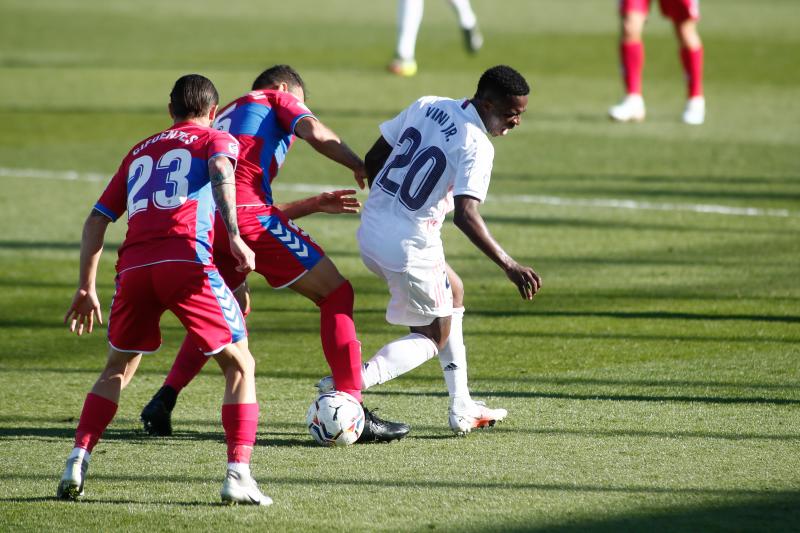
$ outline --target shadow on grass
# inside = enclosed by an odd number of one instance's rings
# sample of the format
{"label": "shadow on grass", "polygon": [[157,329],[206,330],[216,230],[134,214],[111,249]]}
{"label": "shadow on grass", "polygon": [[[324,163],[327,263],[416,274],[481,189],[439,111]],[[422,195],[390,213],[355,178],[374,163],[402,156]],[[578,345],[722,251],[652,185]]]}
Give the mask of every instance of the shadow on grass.
{"label": "shadow on grass", "polygon": [[[685,495],[752,498],[762,497],[766,494],[775,497],[800,502],[800,491],[766,491],[762,489],[702,487],[633,485],[605,485],[561,483],[513,482],[465,478],[454,480],[425,479],[424,475],[411,479],[399,479],[390,472],[385,479],[353,479],[318,477],[313,478],[269,476],[265,473],[259,476],[259,482],[266,484],[280,484],[300,486],[323,486],[327,487],[346,486],[371,486],[381,488],[405,488],[417,490],[421,487],[446,489],[505,490],[525,490],[534,491],[597,494],[614,493],[618,494]],[[153,483],[205,483],[209,481],[209,477],[183,474],[100,474],[94,475],[90,473],[87,480],[116,482],[114,481]],[[49,473],[26,474],[1,473],[0,480],[36,480],[45,481],[53,479],[53,475]],[[2,501],[14,500],[10,498]]]}
{"label": "shadow on grass", "polygon": [[524,532],[575,533],[617,533],[621,531],[660,531],[689,532],[712,531],[763,532],[797,531],[800,523],[800,492],[785,492],[783,493],[767,494],[730,504],[719,505],[707,505],[689,508],[644,512],[633,515],[591,520],[576,521],[570,524],[534,527],[505,524],[478,528],[464,528],[463,531],[500,531],[510,533]]}
{"label": "shadow on grass", "polygon": [[[781,383],[771,383],[748,381],[721,381],[678,379],[639,379],[631,378],[623,379],[580,377],[565,377],[532,375],[496,376],[482,374],[470,378],[475,382],[486,384],[526,384],[532,388],[581,386],[629,387],[730,388],[744,390],[780,391],[796,394],[800,391],[800,383],[792,381]],[[409,390],[409,384],[431,383],[439,386],[442,382],[442,375],[408,375],[402,386],[403,390],[375,388],[368,390],[367,394],[431,396],[444,398],[447,394],[441,390],[431,391],[419,391]],[[54,368],[39,366],[14,367],[0,366],[0,373],[50,373],[58,375],[67,374],[85,374],[89,376],[97,376],[98,368]],[[256,369],[257,378],[266,379],[318,381],[322,375],[318,372],[309,372],[293,370],[260,370]],[[529,391],[508,391],[486,390],[472,392],[473,395],[501,396],[506,395],[527,394]],[[0,422],[22,420],[53,420],[47,417],[24,417],[0,414]],[[139,368],[136,375],[166,375],[166,370],[155,368]],[[198,379],[219,379],[216,368],[200,375]],[[588,394],[588,398],[599,400],[599,396]],[[530,393],[542,395],[542,392],[530,391]],[[400,388],[396,384],[387,386]]]}
{"label": "shadow on grass", "polygon": [[[591,394],[563,393],[531,391],[472,391],[472,395],[478,397],[485,396],[515,398],[535,398],[569,400],[590,401],[617,401],[703,403],[718,404],[757,404],[780,405],[800,405],[800,400],[796,399],[757,397],[725,397],[678,395],[615,394]],[[370,390],[369,394],[377,396],[405,396],[428,397],[447,397],[447,392],[417,391],[388,391]]]}
{"label": "shadow on grass", "polygon": [[[595,439],[604,438],[705,439],[733,441],[748,441],[757,440],[781,442],[800,442],[800,433],[786,434],[743,432],[683,431],[679,430],[659,431],[632,429],[621,429],[607,430],[590,428],[580,429],[553,427],[542,428],[532,427],[506,427],[502,423],[497,426],[476,431],[479,435],[492,433],[549,436],[571,436]],[[139,445],[165,445],[204,441],[224,443],[225,439],[222,427],[218,430],[188,430],[176,429],[171,437],[152,437],[139,430],[107,430],[101,441],[133,443]],[[260,446],[284,448],[319,448],[308,436],[304,423],[273,423],[260,424],[256,444]],[[0,428],[0,442],[20,438],[54,440],[72,440],[75,431],[73,422],[71,427],[24,427]],[[414,424],[407,440],[435,440],[458,439],[443,425]],[[180,420],[175,423],[187,426],[206,425],[213,427],[219,422],[212,420]],[[52,420],[47,418],[25,417],[24,423],[34,423],[53,424]]]}

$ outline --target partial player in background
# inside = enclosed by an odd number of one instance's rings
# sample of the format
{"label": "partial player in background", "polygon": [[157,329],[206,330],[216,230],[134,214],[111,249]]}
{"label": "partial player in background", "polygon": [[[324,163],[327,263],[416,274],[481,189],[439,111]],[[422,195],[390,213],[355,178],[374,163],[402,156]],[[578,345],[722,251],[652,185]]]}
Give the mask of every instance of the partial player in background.
{"label": "partial player in background", "polygon": [[[243,239],[256,253],[256,269],[274,289],[289,288],[314,302],[320,310],[320,334],[323,351],[338,389],[351,395],[361,402],[361,350],[352,316],[354,296],[352,287],[317,243],[291,219],[322,209],[322,205],[312,199],[287,204],[285,212],[273,203],[272,184],[296,136],[305,140],[319,153],[353,171],[356,180],[362,188],[367,175],[363,161],[330,129],[314,116],[305,104],[305,84],[297,72],[288,65],[276,65],[260,74],[253,83],[252,91],[221,109],[214,126],[231,134],[239,141],[241,148],[236,175],[236,200],[239,226]],[[199,373],[206,361],[191,338],[187,336],[164,384],[142,411],[141,416],[146,431],[152,435],[171,435],[171,414],[180,391]],[[225,241],[215,244],[215,259],[223,279],[238,297],[245,314],[249,311],[249,296],[245,273],[238,271]],[[360,441],[389,441],[406,436],[409,425],[382,420],[365,407],[365,426]],[[342,196],[327,199],[335,206]]]}
{"label": "partial player in background", "polygon": [[[396,75],[408,77],[416,75],[417,65],[415,58],[415,50],[417,37],[424,11],[424,0],[398,0],[397,29],[398,34],[394,60],[388,66],[389,71]],[[448,0],[458,16],[459,25],[462,31],[465,47],[468,53],[475,54],[480,50],[483,44],[483,37],[477,26],[477,19],[469,0]]]}
{"label": "partial player in background", "polygon": [[[650,7],[651,0],[620,0],[621,31],[619,49],[622,72],[626,95],[622,101],[609,109],[609,117],[618,122],[639,122],[644,120],[646,113],[642,90],[642,73],[644,65],[645,53],[642,35]],[[662,14],[672,20],[680,48],[680,57],[687,82],[688,99],[682,117],[683,122],[693,125],[703,124],[705,117],[705,102],[703,88],[703,72],[704,50],[697,28],[699,17],[699,0],[658,0]]]}
{"label": "partial player in background", "polygon": [[218,94],[211,81],[199,75],[186,75],[177,80],[170,94],[169,112],[175,123],[169,129],[145,139],[130,150],[84,224],[81,250],[79,286],[65,319],[72,331],[91,333],[95,318],[102,323],[100,304],[96,292],[96,274],[108,224],[128,212],[128,231],[118,254],[116,288],[109,319],[108,338],[110,347],[105,368],[85,400],[76,432],[75,445],[57,489],[57,498],[74,500],[82,496],[92,450],[116,413],[121,392],[132,379],[144,353],[156,352],[161,343],[159,320],[166,309],[177,315],[204,360],[213,357],[220,365],[226,382],[221,415],[228,447],[228,470],[220,493],[223,502],[268,505],[273,501],[261,493],[250,474],[250,457],[255,442],[259,411],[255,391],[254,360],[248,349],[244,319],[234,297],[221,278],[212,260],[214,208],[218,208],[223,234],[216,242],[224,239],[236,260],[236,268],[244,275],[255,267],[253,251],[243,242],[238,230],[235,203],[234,170],[240,145],[231,135],[210,128],[217,110]]}
{"label": "partial player in background", "polygon": [[[370,193],[364,207],[358,237],[362,259],[366,267],[387,283],[391,295],[386,314],[388,323],[410,327],[410,334],[388,343],[362,366],[362,383],[365,388],[385,382],[413,369],[438,354],[450,395],[449,424],[454,433],[464,434],[475,428],[493,424],[507,415],[506,409],[491,409],[471,398],[467,383],[466,351],[462,337],[463,301],[463,283],[446,262],[440,232],[446,213],[454,208],[454,222],[480,250],[502,269],[524,299],[531,301],[541,286],[541,279],[532,268],[517,263],[492,237],[478,209],[488,191],[495,150],[487,135],[502,136],[518,125],[527,106],[529,87],[523,76],[510,67],[501,65],[489,69],[481,76],[474,98],[457,100],[433,96],[420,98],[396,117],[380,125],[381,135],[365,157],[371,183]],[[322,392],[330,388],[330,379],[324,377],[318,385]]]}

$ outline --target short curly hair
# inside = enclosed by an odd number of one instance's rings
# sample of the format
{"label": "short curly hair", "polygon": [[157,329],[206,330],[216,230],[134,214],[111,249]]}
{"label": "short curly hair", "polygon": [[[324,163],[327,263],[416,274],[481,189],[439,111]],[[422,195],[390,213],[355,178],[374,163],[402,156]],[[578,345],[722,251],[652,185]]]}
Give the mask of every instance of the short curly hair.
{"label": "short curly hair", "polygon": [[264,89],[283,82],[287,83],[291,87],[298,87],[302,89],[303,93],[307,95],[306,87],[303,80],[295,69],[288,65],[280,64],[269,68],[260,74],[254,81],[252,86],[252,90],[257,90]]}
{"label": "short curly hair", "polygon": [[475,95],[476,98],[494,100],[502,99],[511,96],[521,96],[529,94],[530,90],[528,83],[520,73],[511,67],[504,65],[497,65],[485,71],[480,78]]}

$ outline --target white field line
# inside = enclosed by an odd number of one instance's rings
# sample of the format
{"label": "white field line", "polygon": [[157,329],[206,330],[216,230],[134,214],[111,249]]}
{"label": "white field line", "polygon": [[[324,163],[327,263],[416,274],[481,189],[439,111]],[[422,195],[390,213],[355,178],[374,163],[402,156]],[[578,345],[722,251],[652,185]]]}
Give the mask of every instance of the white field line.
{"label": "white field line", "polygon": [[[800,217],[800,212],[793,212],[786,209],[773,209],[702,204],[663,203],[620,199],[610,199],[592,198],[586,199],[536,195],[490,195],[491,202],[546,205],[552,206],[587,207],[640,210],[677,211],[734,216],[767,217]],[[110,175],[93,172],[59,171],[40,169],[21,169],[0,167],[0,177],[47,179],[73,181],[104,182],[110,179]],[[275,189],[284,191],[314,193],[327,190],[355,187],[354,185],[304,184],[300,183],[288,184],[279,182],[275,184]]]}

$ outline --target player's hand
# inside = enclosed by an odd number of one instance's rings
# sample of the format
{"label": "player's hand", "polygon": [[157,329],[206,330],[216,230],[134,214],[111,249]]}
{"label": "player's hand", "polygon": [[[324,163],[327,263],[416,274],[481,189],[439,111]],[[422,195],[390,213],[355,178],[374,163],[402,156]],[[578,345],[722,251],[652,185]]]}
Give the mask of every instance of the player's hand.
{"label": "player's hand", "polygon": [[368,174],[365,166],[363,164],[354,171],[354,177],[360,189],[365,189],[366,184],[368,181]]}
{"label": "player's hand", "polygon": [[318,211],[331,214],[354,213],[358,213],[361,203],[354,196],[357,191],[350,189],[345,190],[337,190],[329,192],[324,192],[317,196]]}
{"label": "player's hand", "polygon": [[247,273],[255,269],[255,254],[251,248],[238,236],[230,236],[230,248],[233,255],[236,259],[238,263],[236,269],[237,271]]}
{"label": "player's hand", "polygon": [[64,318],[64,323],[68,325],[70,332],[76,332],[78,336],[82,335],[84,330],[88,333],[92,333],[95,319],[102,325],[102,315],[99,300],[95,291],[79,288],[76,292],[73,298],[72,303]]}
{"label": "player's hand", "polygon": [[517,287],[522,298],[526,300],[532,300],[534,296],[542,287],[542,279],[532,268],[521,265],[515,262],[511,267],[506,270],[506,275]]}

